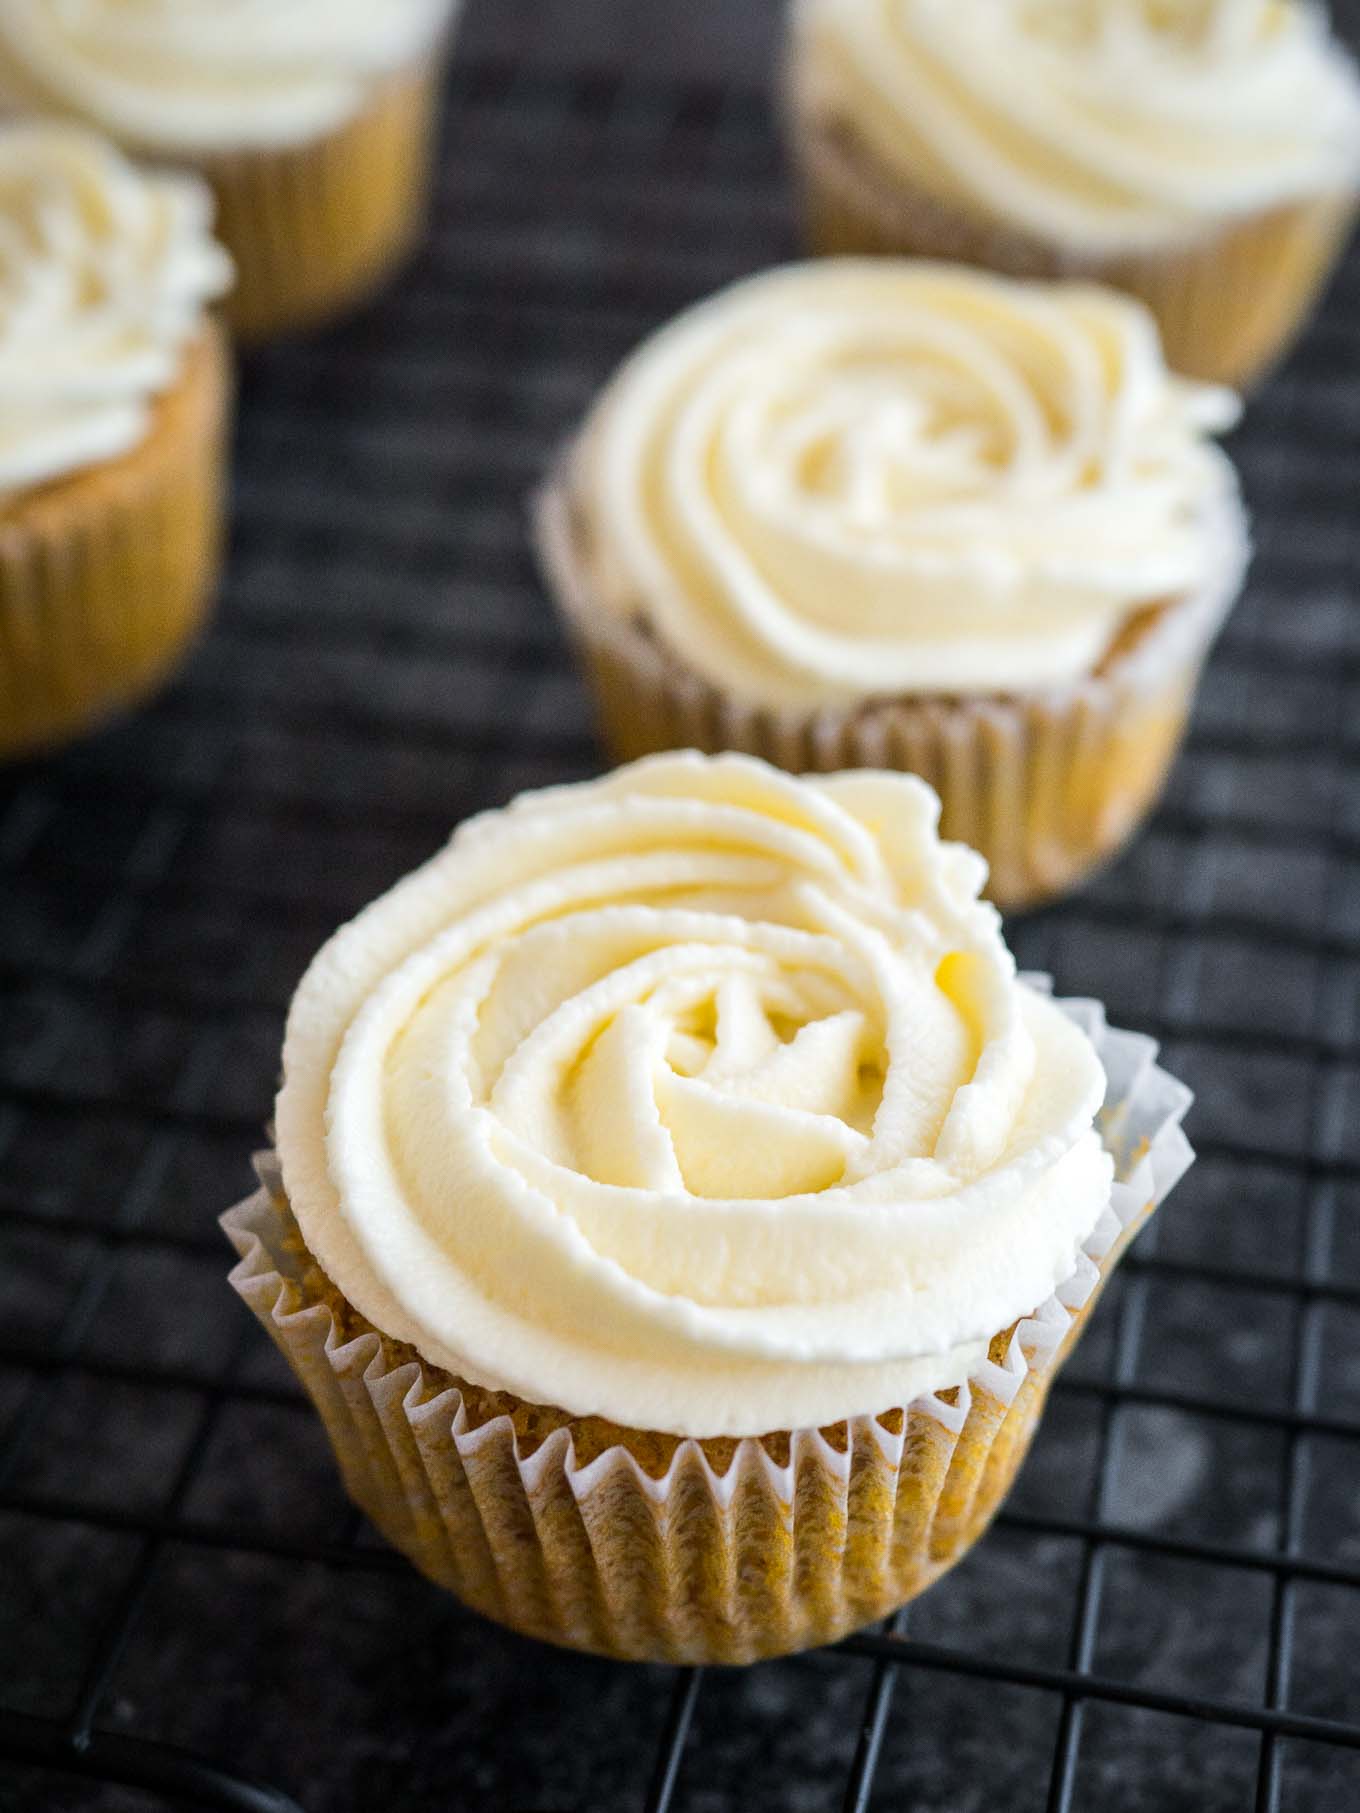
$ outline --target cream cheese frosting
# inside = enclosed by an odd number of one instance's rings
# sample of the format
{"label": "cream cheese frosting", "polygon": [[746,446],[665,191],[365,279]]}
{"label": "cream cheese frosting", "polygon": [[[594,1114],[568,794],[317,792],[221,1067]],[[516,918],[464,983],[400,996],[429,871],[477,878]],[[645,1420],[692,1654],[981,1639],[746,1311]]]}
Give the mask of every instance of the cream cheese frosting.
{"label": "cream cheese frosting", "polygon": [[81,129],[35,123],[0,125],[0,503],[7,495],[132,450],[147,434],[155,398],[175,382],[186,344],[202,330],[204,306],[230,286],[231,263],[211,235],[212,196],[196,178],[139,171],[113,147]]}
{"label": "cream cheese frosting", "polygon": [[594,408],[571,461],[570,486],[595,603],[646,626],[690,667],[729,695],[774,708],[814,708],[886,694],[1034,693],[1090,674],[1132,613],[1156,603],[1235,586],[1245,558],[1244,521],[1231,462],[1207,437],[1236,419],[1233,393],[1169,375],[1151,316],[1135,301],[1092,286],[1025,284],[927,261],[842,259],[789,267],[745,281],[681,316],[630,358]]}
{"label": "cream cheese frosting", "polygon": [[1194,239],[1234,218],[1354,186],[1360,169],[1360,88],[1352,62],[1331,37],[1322,11],[1296,0],[868,0],[794,0],[792,78],[797,102],[863,141],[884,168],[939,199],[971,202],[991,216],[1078,255],[1113,255]]}
{"label": "cream cheese frosting", "polygon": [[192,154],[232,148],[271,147],[308,141],[337,127],[360,111],[375,82],[426,55],[453,18],[457,0],[5,0],[0,9],[0,92],[23,102],[73,111],[116,136],[158,152]]}
{"label": "cream cheese frosting", "polygon": [[1093,1126],[1106,1083],[1092,1044],[1058,1008],[1018,980],[994,910],[977,899],[986,866],[970,850],[938,841],[936,796],[915,777],[864,772],[801,781],[744,756],[650,758],[599,781],[535,792],[463,826],[445,850],[338,932],[312,963],[290,1010],[275,1128],[285,1187],[307,1245],[336,1285],[368,1319],[465,1380],[629,1426],[700,1436],[757,1434],[873,1414],[966,1379],[996,1334],[1044,1301],[1065,1277],[1109,1198],[1113,1168]]}

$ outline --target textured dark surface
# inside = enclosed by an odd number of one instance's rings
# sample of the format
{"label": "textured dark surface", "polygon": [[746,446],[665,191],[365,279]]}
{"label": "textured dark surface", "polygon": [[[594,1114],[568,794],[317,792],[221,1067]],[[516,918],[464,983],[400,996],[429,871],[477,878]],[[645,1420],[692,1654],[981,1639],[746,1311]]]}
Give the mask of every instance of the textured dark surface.
{"label": "textured dark surface", "polygon": [[[349,327],[256,357],[243,378],[234,548],[218,624],[175,688],[141,716],[60,759],[0,775],[0,1704],[184,1747],[286,1789],[308,1809],[605,1813],[643,1807],[677,1685],[671,1672],[602,1665],[533,1648],[464,1613],[381,1549],[346,1509],[317,1424],[223,1279],[228,1260],[213,1218],[249,1186],[248,1158],[270,1106],[284,1005],[323,934],[434,849],[466,812],[597,767],[582,701],[525,550],[523,494],[600,379],[642,333],[703,291],[794,249],[789,203],[761,84],[774,8],[671,0],[475,0],[453,77],[435,234],[399,288]],[[1345,1813],[1360,1798],[1360,957],[1360,608],[1354,596],[1360,456],[1360,262],[1351,261],[1302,350],[1258,398],[1233,445],[1257,519],[1256,569],[1215,660],[1168,803],[1133,851],[1079,899],[1015,928],[1020,956],[1166,1039],[1166,1061],[1196,1087],[1199,1164],[1129,1262],[1058,1393],[1006,1517],[963,1567],[912,1610],[870,1800],[844,1799],[862,1721],[877,1702],[872,1644],[703,1680],[671,1805],[688,1813],[800,1813],[860,1804],[915,1813],[1098,1807],[1102,1813]],[[0,1808],[142,1813],[162,1799],[7,1762],[0,1727]],[[1335,1724],[1279,1740],[1269,1708]],[[629,78],[608,73],[622,43],[639,59]]]}

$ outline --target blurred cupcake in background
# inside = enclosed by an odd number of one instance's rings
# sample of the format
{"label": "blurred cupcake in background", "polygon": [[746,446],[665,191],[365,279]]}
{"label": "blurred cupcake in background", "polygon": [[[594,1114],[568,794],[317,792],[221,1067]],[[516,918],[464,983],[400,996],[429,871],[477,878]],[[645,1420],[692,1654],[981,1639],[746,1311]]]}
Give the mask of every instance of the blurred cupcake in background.
{"label": "blurred cupcake in background", "polygon": [[808,237],[818,253],[910,253],[959,259],[1014,275],[1092,277],[1138,295],[1156,314],[1173,369],[1242,386],[1276,358],[1305,317],[1350,228],[1360,168],[1360,81],[1319,10],[1298,0],[877,0],[792,0],[786,74],[789,141],[803,190]]}
{"label": "blurred cupcake in background", "polygon": [[193,177],[141,172],[110,144],[75,126],[13,122],[0,127],[0,756],[37,749],[79,732],[143,694],[165,675],[201,622],[219,571],[230,381],[225,339],[207,308],[230,287],[230,260],[211,235],[212,195]]}
{"label": "blurred cupcake in background", "polygon": [[238,269],[228,316],[236,333],[251,340],[313,325],[356,304],[388,277],[418,234],[427,212],[434,124],[444,48],[457,0],[84,0],[76,8],[57,0],[6,0],[0,8],[0,92],[10,105],[77,115],[139,157],[195,167],[216,191],[218,230]]}
{"label": "blurred cupcake in background", "polygon": [[607,387],[538,503],[540,558],[594,691],[604,741],[617,760],[668,747],[746,750],[796,772],[882,766],[920,773],[942,796],[944,834],[981,850],[990,865],[992,898],[1014,908],[1063,891],[1124,840],[1155,799],[1178,743],[1205,652],[1242,582],[1247,534],[1233,466],[1208,437],[1235,419],[1235,396],[1167,373],[1151,316],[1132,299],[1090,286],[1026,284],[926,261],[841,259],[789,267],[741,283],[687,313],[643,345]]}

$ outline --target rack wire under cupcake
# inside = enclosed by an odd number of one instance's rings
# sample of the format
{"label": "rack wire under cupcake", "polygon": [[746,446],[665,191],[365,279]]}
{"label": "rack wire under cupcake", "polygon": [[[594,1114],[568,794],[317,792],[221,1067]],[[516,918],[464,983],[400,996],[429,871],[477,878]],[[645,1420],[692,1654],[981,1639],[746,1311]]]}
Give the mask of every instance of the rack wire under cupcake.
{"label": "rack wire under cupcake", "polygon": [[67,756],[0,776],[0,1802],[22,1807],[494,1806],[557,1813],[576,1807],[1033,1807],[1335,1809],[1360,1803],[1360,1691],[1353,1663],[1360,1566],[1360,771],[1356,492],[1360,479],[1360,259],[1353,257],[1303,348],[1258,399],[1234,447],[1257,519],[1256,574],[1217,655],[1169,800],[1137,847],[1083,896],[1016,927],[1018,955],[1166,1041],[1170,1064],[1198,1088],[1197,1169],[1133,1254],[1055,1400],[1015,1499],[967,1565],[889,1627],[744,1675],[634,1670],[528,1649],[425,1587],[348,1512],[306,1406],[228,1290],[214,1213],[244,1191],[274,1082],[282,1012],[305,959],[327,930],[428,853],[467,811],[596,765],[581,696],[526,554],[523,495],[601,378],[642,333],[691,299],[794,248],[788,196],[759,71],[774,9],[751,8],[751,63],[716,80],[506,59],[478,46],[476,11],[453,74],[435,235],[403,285],[363,318],[323,338],[256,356],[244,375],[232,562],[219,623],[177,687],[138,718]]}

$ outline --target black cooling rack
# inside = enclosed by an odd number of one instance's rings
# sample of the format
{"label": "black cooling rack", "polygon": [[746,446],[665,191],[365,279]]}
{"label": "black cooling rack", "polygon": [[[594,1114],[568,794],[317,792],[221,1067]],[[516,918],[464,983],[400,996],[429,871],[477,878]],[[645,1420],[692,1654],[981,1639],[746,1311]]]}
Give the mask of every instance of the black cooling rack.
{"label": "black cooling rack", "polygon": [[[1258,398],[1234,445],[1258,523],[1255,575],[1217,655],[1167,803],[1138,845],[1083,896],[1015,928],[1020,956],[1165,1040],[1167,1062],[1196,1086],[1198,1166],[1128,1261],[1056,1395],[1032,1459],[995,1530],[960,1569],[895,1624],[817,1654],[734,1674],[625,1668],[538,1649],[484,1624],[420,1581],[347,1510],[315,1419],[226,1284],[216,1212],[243,1193],[274,1083],[283,1007],[308,955],[328,930],[431,851],[467,811],[597,767],[581,696],[526,554],[523,494],[599,380],[641,334],[695,296],[793,249],[791,211],[760,77],[774,10],[749,7],[750,67],[670,74],[662,40],[689,56],[707,27],[685,0],[596,0],[573,36],[567,8],[474,8],[453,74],[435,233],[403,284],[361,319],[326,337],[259,355],[244,372],[231,566],[218,624],[176,687],[139,717],[65,756],[0,775],[0,1801],[17,1809],[257,1809],[756,1810],[1338,1810],[1360,1806],[1360,673],[1355,500],[1360,491],[1360,262],[1351,260],[1302,350]],[[647,76],[606,67],[601,47],[632,37]]]}

